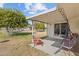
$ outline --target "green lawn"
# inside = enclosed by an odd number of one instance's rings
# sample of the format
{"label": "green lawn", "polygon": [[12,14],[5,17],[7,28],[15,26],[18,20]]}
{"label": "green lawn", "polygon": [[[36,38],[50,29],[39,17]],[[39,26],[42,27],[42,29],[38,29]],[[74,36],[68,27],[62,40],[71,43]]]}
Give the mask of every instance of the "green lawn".
{"label": "green lawn", "polygon": [[0,55],[7,55],[20,56],[25,56],[23,55],[28,56],[39,56],[48,55],[48,54],[34,48],[28,45],[32,43],[31,40],[32,42],[32,38],[31,33],[25,33],[27,32],[23,33],[13,33],[15,34],[8,36],[10,35],[6,35],[5,33],[0,32]]}

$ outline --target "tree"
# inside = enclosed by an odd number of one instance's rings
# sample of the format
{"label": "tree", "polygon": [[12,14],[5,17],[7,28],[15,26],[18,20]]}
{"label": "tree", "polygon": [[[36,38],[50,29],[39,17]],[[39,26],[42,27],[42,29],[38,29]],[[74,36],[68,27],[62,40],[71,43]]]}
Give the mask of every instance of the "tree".
{"label": "tree", "polygon": [[36,23],[35,26],[36,30],[40,31],[44,31],[45,27],[44,23]]}
{"label": "tree", "polygon": [[0,9],[0,28],[3,27],[4,22],[5,18],[4,16],[5,14],[5,9],[4,11],[1,7]]}
{"label": "tree", "polygon": [[28,23],[26,17],[19,11],[11,9],[6,9],[0,8],[0,27],[5,27],[8,31],[8,33],[10,29],[21,28],[26,27]]}

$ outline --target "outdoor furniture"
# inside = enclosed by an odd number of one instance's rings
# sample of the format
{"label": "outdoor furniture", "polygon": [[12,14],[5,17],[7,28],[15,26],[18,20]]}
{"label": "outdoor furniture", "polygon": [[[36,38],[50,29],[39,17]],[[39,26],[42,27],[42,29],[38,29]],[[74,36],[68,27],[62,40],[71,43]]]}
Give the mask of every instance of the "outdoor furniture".
{"label": "outdoor furniture", "polygon": [[67,38],[65,38],[62,44],[62,47],[69,49],[71,49],[76,43],[78,35],[77,33],[72,33],[70,34],[69,34]]}
{"label": "outdoor furniture", "polygon": [[35,47],[37,45],[42,45],[43,47],[43,41],[38,37],[34,37],[33,42]]}
{"label": "outdoor furniture", "polygon": [[69,53],[70,56],[70,51],[75,45],[77,41],[78,34],[76,33],[71,33],[67,35],[69,36],[68,37],[64,39],[62,43],[61,48],[65,48],[68,49]]}

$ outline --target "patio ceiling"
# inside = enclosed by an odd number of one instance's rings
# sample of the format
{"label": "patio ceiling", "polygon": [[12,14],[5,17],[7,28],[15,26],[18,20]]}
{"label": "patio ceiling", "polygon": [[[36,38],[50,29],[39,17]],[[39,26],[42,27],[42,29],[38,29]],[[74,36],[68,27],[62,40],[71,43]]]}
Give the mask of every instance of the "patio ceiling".
{"label": "patio ceiling", "polygon": [[66,22],[60,13],[61,12],[59,12],[56,10],[53,11],[51,8],[49,11],[46,11],[40,14],[29,17],[30,18],[35,21],[45,22],[46,23],[51,24],[55,23]]}
{"label": "patio ceiling", "polygon": [[79,4],[77,3],[65,3],[61,4],[58,4],[58,8],[63,8],[68,19],[71,31],[77,33],[79,33]]}

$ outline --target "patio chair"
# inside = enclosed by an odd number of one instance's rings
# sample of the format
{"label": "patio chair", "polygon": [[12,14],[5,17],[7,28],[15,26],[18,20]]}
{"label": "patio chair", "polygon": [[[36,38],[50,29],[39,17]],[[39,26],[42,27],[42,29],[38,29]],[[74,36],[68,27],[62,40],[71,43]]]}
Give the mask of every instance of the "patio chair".
{"label": "patio chair", "polygon": [[64,39],[62,43],[62,47],[69,49],[74,48],[72,47],[76,44],[78,35],[77,33],[72,33],[67,35],[69,36],[68,37]]}
{"label": "patio chair", "polygon": [[69,50],[69,54],[70,56],[70,51],[75,45],[77,41],[78,34],[76,33],[71,33],[67,35],[69,36],[68,37],[64,39],[62,43],[61,48],[65,48]]}
{"label": "patio chair", "polygon": [[[55,54],[59,52],[62,48],[64,48],[68,49],[69,53],[70,56],[70,50],[76,45],[78,34],[76,33],[69,33],[71,34],[67,34],[69,35],[64,39],[63,40],[61,43],[60,49],[59,50],[55,52]],[[64,52],[65,54],[65,51]]]}
{"label": "patio chair", "polygon": [[41,45],[43,46],[43,41],[38,37],[34,37],[33,42],[34,46]]}

